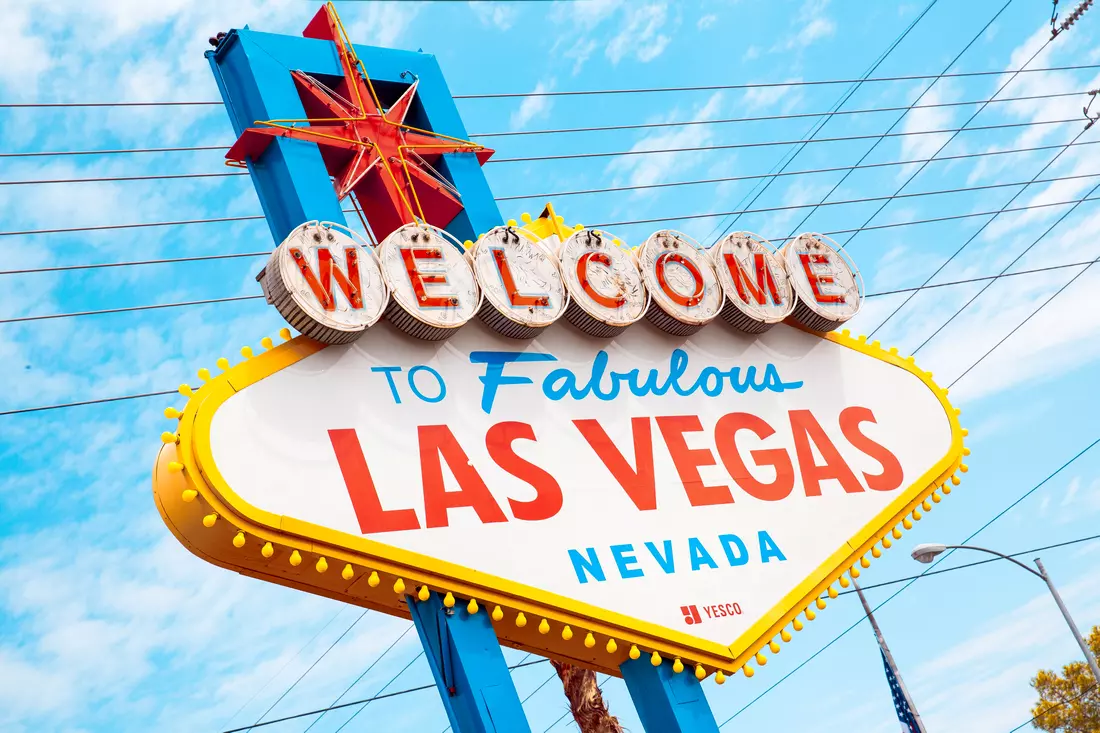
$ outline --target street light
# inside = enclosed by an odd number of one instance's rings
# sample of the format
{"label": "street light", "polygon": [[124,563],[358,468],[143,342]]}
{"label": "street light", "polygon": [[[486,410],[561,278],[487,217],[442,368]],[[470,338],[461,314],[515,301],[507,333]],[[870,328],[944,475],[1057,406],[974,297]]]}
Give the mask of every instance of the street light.
{"label": "street light", "polygon": [[961,545],[954,546],[935,543],[926,543],[918,545],[913,549],[911,554],[914,560],[924,564],[929,564],[938,556],[949,549],[962,549],[982,552],[994,555],[1002,559],[1008,560],[1044,581],[1051,593],[1074,637],[1085,656],[1096,682],[1100,685],[1100,669],[1094,656],[1079,631],[1069,612],[1039,558],[1034,558],[1037,571],[1013,558],[999,552],[982,547]]}

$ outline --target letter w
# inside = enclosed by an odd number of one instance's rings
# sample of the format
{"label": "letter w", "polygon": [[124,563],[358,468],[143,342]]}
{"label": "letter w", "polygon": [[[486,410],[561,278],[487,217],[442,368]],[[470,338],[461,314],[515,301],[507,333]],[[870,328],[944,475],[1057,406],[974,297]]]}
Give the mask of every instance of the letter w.
{"label": "letter w", "polygon": [[764,253],[754,253],[753,260],[755,283],[749,277],[733,254],[726,252],[724,257],[738,294],[742,301],[748,303],[750,294],[759,305],[764,305],[766,301],[765,286],[772,297],[773,304],[781,304],[776,283],[771,268],[767,265]]}
{"label": "letter w", "polygon": [[358,264],[358,252],[354,247],[344,249],[347,275],[334,263],[332,253],[328,247],[319,247],[317,251],[319,272],[315,274],[305,254],[298,248],[290,248],[289,251],[297,267],[317,299],[326,311],[334,311],[336,306],[332,288],[332,279],[335,278],[337,285],[353,309],[363,309],[361,289],[361,281]]}

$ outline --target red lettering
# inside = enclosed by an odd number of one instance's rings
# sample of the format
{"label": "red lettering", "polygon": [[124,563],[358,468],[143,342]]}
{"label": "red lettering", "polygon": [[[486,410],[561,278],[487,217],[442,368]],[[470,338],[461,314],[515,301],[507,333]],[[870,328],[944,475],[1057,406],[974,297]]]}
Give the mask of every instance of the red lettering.
{"label": "red lettering", "polygon": [[[418,426],[419,445],[425,510],[426,527],[431,528],[448,526],[448,510],[461,507],[472,507],[483,523],[507,522],[507,519],[480,476],[448,427],[444,425]],[[460,487],[458,491],[446,491],[443,478],[441,457],[447,464]]]}
{"label": "red lettering", "polygon": [[713,618],[712,612],[712,608],[708,606],[704,606],[704,610],[707,614],[708,619],[709,618]]}
{"label": "red lettering", "polygon": [[490,249],[496,266],[501,277],[504,288],[508,295],[510,304],[514,307],[539,307],[548,305],[549,301],[546,295],[534,295],[520,294],[508,262],[505,250],[501,247],[492,247]]}
{"label": "red lettering", "polygon": [[742,430],[749,430],[762,440],[768,438],[776,432],[764,419],[747,413],[730,413],[720,418],[715,427],[715,440],[718,453],[724,465],[736,484],[749,495],[764,501],[775,501],[784,499],[792,492],[794,484],[794,469],[787,450],[780,448],[752,450],[750,455],[757,466],[773,467],[777,475],[771,483],[762,482],[753,477],[742,458],[736,443],[737,433]]}
{"label": "red lettering", "polygon": [[583,290],[594,301],[601,306],[612,309],[617,309],[626,303],[626,295],[608,296],[600,293],[589,283],[588,274],[589,263],[594,262],[609,268],[611,267],[611,261],[609,255],[603,252],[589,251],[581,255],[577,260],[576,273]]}
{"label": "red lettering", "polygon": [[903,479],[903,470],[896,456],[886,448],[861,432],[859,427],[862,422],[876,423],[875,417],[869,408],[853,406],[845,409],[840,414],[839,421],[841,430],[846,439],[857,449],[882,465],[882,472],[877,474],[862,473],[870,489],[878,491],[891,491],[901,486]]}
{"label": "red lettering", "polygon": [[[679,253],[671,252],[665,252],[657,257],[655,264],[655,273],[659,286],[674,303],[684,307],[693,307],[702,302],[705,286],[702,274],[694,263]],[[692,295],[686,296],[674,290],[667,281],[666,268],[669,263],[677,263],[687,270],[694,280],[695,287]]]}
{"label": "red lettering", "polygon": [[724,253],[724,260],[733,280],[737,293],[743,302],[749,303],[749,294],[760,305],[764,305],[766,301],[765,287],[771,296],[772,302],[778,305],[781,301],[774,275],[766,260],[764,253],[758,252],[753,254],[753,261],[755,276],[755,285],[744,271],[740,263],[732,253]]}
{"label": "red lettering", "polygon": [[635,462],[637,469],[633,469],[596,419],[573,420],[574,424],[591,447],[639,510],[644,511],[656,509],[654,464],[650,418],[638,417],[631,420]]}
{"label": "red lettering", "polygon": [[334,311],[336,307],[331,282],[334,276],[339,288],[353,309],[363,308],[357,250],[351,247],[345,248],[346,275],[333,261],[333,256],[328,247],[322,247],[317,249],[318,257],[318,274],[314,273],[304,253],[298,248],[290,248],[289,251],[303,277],[325,311]]}
{"label": "red lettering", "polygon": [[703,429],[698,416],[681,416],[655,417],[656,421],[668,448],[690,503],[694,506],[702,506],[733,503],[733,498],[728,486],[723,485],[711,486],[704,485],[699,472],[699,467],[716,465],[716,461],[709,449],[688,449],[684,432],[701,432]]}
{"label": "red lettering", "polygon": [[846,300],[842,294],[827,294],[822,291],[821,286],[835,284],[835,279],[830,275],[820,275],[813,268],[817,265],[827,265],[830,261],[828,256],[820,253],[799,253],[798,256],[817,303],[826,304],[833,304],[842,303]]}
{"label": "red lettering", "polygon": [[366,535],[382,532],[421,529],[414,509],[383,510],[382,506],[355,429],[335,429],[327,431],[362,533]]}
{"label": "red lettering", "polygon": [[486,446],[490,456],[503,470],[535,488],[536,496],[533,500],[524,502],[508,499],[514,518],[526,521],[537,521],[551,518],[561,510],[563,497],[560,486],[548,472],[517,455],[512,446],[513,440],[536,440],[532,425],[520,422],[502,422],[491,427],[486,436]]}
{"label": "red lettering", "polygon": [[[797,459],[802,476],[804,489],[806,496],[821,496],[821,481],[830,479],[838,481],[846,493],[858,493],[864,490],[845,461],[811,412],[807,410],[791,410],[789,414],[794,440]],[[817,447],[825,463],[817,466],[812,447]]]}
{"label": "red lettering", "polygon": [[429,247],[420,248],[410,247],[403,247],[399,250],[417,301],[417,305],[421,308],[430,308],[434,307],[449,308],[457,305],[457,298],[451,294],[436,296],[427,296],[425,285],[436,284],[448,284],[446,274],[424,274],[418,269],[417,260],[443,260],[443,253],[439,248]]}

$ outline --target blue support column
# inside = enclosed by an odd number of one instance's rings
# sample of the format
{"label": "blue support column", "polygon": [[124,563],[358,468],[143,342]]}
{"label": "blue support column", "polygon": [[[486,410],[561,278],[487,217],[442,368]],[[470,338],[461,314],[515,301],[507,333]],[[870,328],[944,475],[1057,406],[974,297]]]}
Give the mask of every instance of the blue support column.
{"label": "blue support column", "polygon": [[649,733],[718,733],[718,726],[699,682],[689,670],[676,674],[667,660],[655,668],[646,657],[635,660],[629,660],[619,667],[644,729]]}
{"label": "blue support column", "polygon": [[408,596],[408,604],[454,733],[530,733],[530,729],[486,608],[471,616],[460,603],[448,610],[437,595],[433,592],[428,601],[420,602]]}

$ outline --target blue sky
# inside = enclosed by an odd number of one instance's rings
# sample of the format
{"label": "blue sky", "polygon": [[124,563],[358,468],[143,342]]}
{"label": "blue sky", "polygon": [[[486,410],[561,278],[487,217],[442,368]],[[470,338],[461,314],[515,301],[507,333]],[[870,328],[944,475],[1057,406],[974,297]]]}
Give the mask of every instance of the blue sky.
{"label": "blue sky", "polygon": [[[358,616],[360,610],[235,576],[190,556],[165,530],[151,502],[149,474],[169,399],[151,399],[0,417],[0,726],[13,731],[218,731],[255,721]],[[437,54],[455,94],[712,84],[859,77],[926,3],[591,0],[572,3],[344,3],[339,6],[354,40]],[[873,583],[913,574],[912,542],[963,540],[1099,436],[1100,267],[1086,273],[951,389],[974,448],[964,485],[864,577]],[[3,102],[217,99],[204,52],[208,35],[235,26],[298,34],[320,5],[309,0],[217,2],[210,0],[50,0],[6,5],[0,56],[0,97]],[[995,564],[921,580],[879,611],[878,617],[930,729],[1001,733],[1029,719],[1031,674],[1069,661],[1077,651],[1044,588],[1017,568]],[[0,325],[0,410],[168,389],[283,325],[261,301]],[[460,101],[460,110],[471,133],[827,111],[847,88],[816,86],[671,94]],[[247,177],[0,188],[0,227],[3,231],[258,214],[260,208]],[[894,732],[898,727],[872,634],[862,623],[721,729]],[[0,276],[0,318],[254,294],[257,259]],[[228,144],[233,136],[225,112],[217,107],[0,110],[2,152]],[[486,166],[497,196],[767,173],[791,148],[762,148]],[[273,243],[262,221],[3,238],[5,270],[269,249]],[[1079,271],[1071,268],[999,281],[919,352],[918,362],[947,385]],[[1100,509],[1099,448],[1084,455],[973,540],[1012,552],[1094,534]],[[815,120],[794,120],[493,139],[500,157],[801,139]],[[872,292],[919,285],[986,221],[984,217],[863,232],[848,245]],[[567,220],[589,223],[734,210],[753,186],[751,181],[556,199]],[[877,76],[938,74],[1005,2],[940,0],[876,72]],[[408,625],[369,612],[273,710],[273,717],[321,707],[335,699]],[[3,159],[0,181],[222,171],[220,152]],[[719,722],[725,721],[860,617],[858,602],[846,595],[753,677],[705,688]],[[1048,4],[1015,0],[951,70],[1009,70],[1025,62],[1047,37]],[[997,217],[937,278],[943,281],[998,273],[1067,208],[1051,207]],[[926,191],[1030,180],[1058,150],[932,163],[905,190]],[[1083,629],[1100,622],[1100,541],[1042,554]],[[921,292],[875,336],[909,354],[982,286],[970,285]],[[1028,269],[1100,257],[1100,210],[1085,202],[1013,267]],[[375,702],[345,730],[443,731],[447,722],[433,690]],[[872,224],[998,210],[1018,187],[893,201]],[[1081,122],[962,133],[943,154],[1064,144],[1081,131]],[[991,105],[972,125],[1079,119],[1084,95]],[[1033,68],[1100,63],[1098,17],[1089,14],[1033,61]],[[835,173],[781,178],[753,205],[757,208],[819,202],[840,177]],[[1100,87],[1098,68],[1019,76],[1001,96],[1023,96]],[[884,166],[851,174],[830,200],[880,196],[894,191],[914,169]],[[350,692],[349,700],[373,695],[420,652],[415,634],[407,634]],[[861,86],[844,109],[907,105],[927,88],[927,80]],[[853,165],[874,140],[808,145],[791,170]],[[923,104],[986,99],[1006,77],[977,77],[936,82]],[[879,205],[868,203],[819,208],[802,228],[825,231],[858,227]],[[946,135],[888,138],[867,163],[929,157]],[[1078,199],[1098,181],[1081,178],[1029,186],[1013,206]],[[898,131],[957,128],[977,107],[939,107],[906,114]],[[882,133],[899,112],[838,116],[821,133],[826,137]],[[774,239],[789,235],[805,210],[744,215],[736,225]],[[556,681],[525,702],[534,731],[546,729],[566,708]],[[1043,178],[1097,173],[1091,145],[1069,149]],[[871,298],[851,328],[870,333],[905,296]],[[641,729],[620,680],[604,686],[611,708],[633,730]],[[528,696],[551,672],[544,663],[514,673],[521,696]],[[423,658],[414,660],[389,690],[430,683]],[[705,241],[719,219],[677,225]],[[641,224],[615,231],[627,241],[641,240],[657,226]],[[351,714],[328,714],[313,730],[332,732]],[[502,205],[506,217],[542,204],[536,199]],[[304,730],[297,721],[265,728],[273,733]],[[1100,139],[1099,125],[1080,140]]]}

